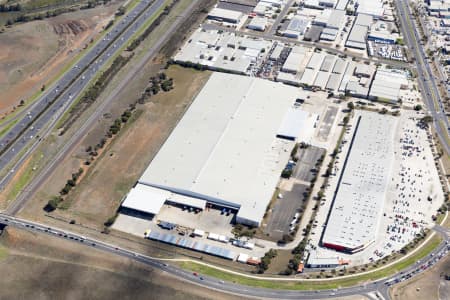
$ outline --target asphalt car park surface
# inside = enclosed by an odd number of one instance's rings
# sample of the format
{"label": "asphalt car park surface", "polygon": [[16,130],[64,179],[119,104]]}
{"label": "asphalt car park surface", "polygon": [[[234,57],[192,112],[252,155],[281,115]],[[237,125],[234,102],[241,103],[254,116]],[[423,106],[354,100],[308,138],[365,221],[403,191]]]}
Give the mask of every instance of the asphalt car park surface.
{"label": "asphalt car park surface", "polygon": [[325,149],[313,146],[309,146],[306,148],[298,150],[298,159],[297,163],[298,167],[295,169],[294,176],[297,179],[306,182],[311,182],[315,175],[316,163],[321,156],[325,154]]}
{"label": "asphalt car park surface", "polygon": [[[277,199],[274,205],[268,222],[266,227],[264,231],[269,234],[273,238],[278,239],[282,239],[284,234],[289,234],[291,225],[295,225],[290,223],[294,221],[294,216],[303,205],[303,204],[307,202],[304,201],[305,197],[304,195],[309,185],[303,184],[294,184],[291,191],[281,191],[282,198]],[[298,218],[296,223],[299,222],[300,218]]]}

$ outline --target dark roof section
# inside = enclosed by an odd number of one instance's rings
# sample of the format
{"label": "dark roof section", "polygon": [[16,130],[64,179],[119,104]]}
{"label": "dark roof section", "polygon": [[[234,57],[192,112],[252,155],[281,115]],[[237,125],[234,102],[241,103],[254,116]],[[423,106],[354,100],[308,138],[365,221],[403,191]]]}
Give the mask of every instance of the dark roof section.
{"label": "dark roof section", "polygon": [[323,27],[315,25],[314,25],[309,28],[309,30],[305,33],[304,38],[304,40],[309,41],[315,42],[319,41],[319,39],[323,29]]}

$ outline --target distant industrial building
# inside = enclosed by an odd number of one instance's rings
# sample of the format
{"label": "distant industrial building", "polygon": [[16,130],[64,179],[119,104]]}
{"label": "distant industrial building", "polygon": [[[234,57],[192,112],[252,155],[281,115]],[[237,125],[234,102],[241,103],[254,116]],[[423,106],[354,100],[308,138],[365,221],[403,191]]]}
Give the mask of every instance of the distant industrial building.
{"label": "distant industrial building", "polygon": [[374,20],[372,16],[371,15],[363,14],[358,14],[354,22],[354,25],[358,25],[367,27],[368,29],[371,26]]}
{"label": "distant industrial building", "polygon": [[249,14],[251,13],[258,2],[257,0],[220,0],[218,4],[217,3],[217,8],[232,10],[240,12],[244,14]]}
{"label": "distant industrial building", "polygon": [[320,40],[329,41],[335,41],[337,37],[339,31],[336,29],[325,27],[327,28],[324,28],[320,36]]}
{"label": "distant industrial building", "polygon": [[375,67],[367,64],[362,63],[358,63],[356,66],[355,72],[355,76],[360,77],[362,77],[371,78],[375,72]]}
{"label": "distant industrial building", "polygon": [[306,41],[310,41],[315,42],[319,41],[321,34],[324,28],[322,26],[316,25],[312,25],[307,31],[304,36],[304,40]]}
{"label": "distant industrial building", "polygon": [[306,30],[309,25],[310,21],[307,19],[301,16],[294,16],[290,21],[288,26],[284,32],[283,33],[284,36],[292,38],[297,38],[302,35],[304,35]]}
{"label": "distant industrial building", "polygon": [[296,86],[300,86],[301,84],[300,77],[301,79],[302,73],[294,74],[281,71],[277,74],[276,79],[277,82],[281,82],[286,84]]}
{"label": "distant industrial building", "polygon": [[370,41],[373,41],[378,43],[391,44],[395,44],[398,37],[398,35],[396,35],[383,31],[372,31],[368,34],[368,38],[366,38]]}
{"label": "distant industrial building", "polygon": [[305,59],[305,57],[307,50],[305,47],[299,46],[293,46],[288,56],[281,69],[281,71],[294,74],[297,74],[300,70],[302,63]]}
{"label": "distant industrial building", "polygon": [[366,41],[368,29],[367,27],[359,25],[354,25],[349,35],[348,36],[345,46],[347,47],[354,48],[362,50],[366,50]]}
{"label": "distant industrial building", "polygon": [[357,119],[353,135],[350,142],[349,151],[345,159],[343,169],[339,179],[326,225],[322,240],[322,245],[339,251],[354,253],[362,250],[375,241],[379,230],[380,219],[384,205],[387,187],[391,174],[391,167],[394,159],[393,148],[393,142],[396,123],[395,117],[369,112],[361,112]]}
{"label": "distant industrial building", "polygon": [[329,77],[327,84],[325,88],[326,90],[331,91],[337,91],[339,87],[341,82],[342,76],[343,75],[339,74],[332,73]]}
{"label": "distant industrial building", "polygon": [[312,86],[314,82],[317,73],[314,69],[310,69],[309,68],[305,69],[300,80],[300,84],[307,88]]}
{"label": "distant industrial building", "polygon": [[282,52],[284,48],[285,47],[281,44],[279,42],[270,54],[269,59],[275,61],[279,60],[281,56]]}
{"label": "distant industrial building", "polygon": [[347,260],[342,259],[336,256],[334,257],[321,257],[317,256],[317,253],[313,250],[309,254],[306,266],[309,268],[334,268],[345,265],[349,264],[349,261]]}
{"label": "distant industrial building", "polygon": [[400,90],[408,88],[408,81],[406,76],[404,72],[399,70],[391,70],[388,69],[384,70],[378,70],[375,75],[374,79],[372,83],[369,95],[369,99],[374,100],[392,103],[397,103],[399,99]]}
{"label": "distant industrial building", "polygon": [[325,9],[314,19],[313,23],[314,25],[318,25],[324,27],[335,29],[338,29],[343,26],[343,25],[345,18],[345,11],[332,9]]}
{"label": "distant industrial building", "polygon": [[320,88],[318,89],[324,90],[328,81],[329,77],[329,73],[325,71],[318,71],[313,84],[313,87]]}
{"label": "distant industrial building", "polygon": [[267,18],[263,17],[254,17],[247,26],[247,28],[254,30],[261,31],[265,31],[266,28],[268,24],[268,22]]}
{"label": "distant industrial building", "polygon": [[339,58],[337,58],[333,68],[332,71],[334,73],[339,74],[343,74],[346,70],[348,63],[345,59]]}
{"label": "distant industrial building", "polygon": [[323,7],[332,8],[334,8],[338,0],[319,0],[319,5]]}
{"label": "distant industrial building", "polygon": [[308,117],[303,113],[296,110],[293,114],[301,119],[293,118],[290,111],[295,101],[301,94],[297,88],[257,78],[223,73],[213,73],[210,78],[139,180],[136,186],[128,195],[122,205],[141,212],[157,213],[164,200],[170,197],[172,203],[196,203],[191,199],[197,199],[202,206],[207,202],[220,207],[227,207],[237,211],[236,222],[255,226],[259,226],[278,183],[280,175],[288,161],[295,139],[312,129],[298,127],[303,125],[312,127],[313,122],[301,122]]}
{"label": "distant industrial building", "polygon": [[235,23],[234,24],[241,22],[240,21],[243,16],[242,12],[226,9],[218,8],[216,7],[211,10],[208,15],[208,19],[215,20],[221,22]]}
{"label": "distant industrial building", "polygon": [[264,55],[272,47],[272,42],[260,39],[255,39],[243,36],[238,36],[230,32],[219,32],[216,30],[209,30],[197,29],[174,57],[174,61],[185,63],[198,63],[212,70],[226,70],[238,74],[246,74],[251,64],[254,63]]}
{"label": "distant industrial building", "polygon": [[330,72],[333,68],[336,60],[336,56],[334,55],[326,55],[323,61],[321,66],[320,67],[320,71]]}
{"label": "distant industrial building", "polygon": [[309,61],[306,67],[310,69],[319,69],[323,62],[326,55],[325,53],[321,52],[314,52]]}
{"label": "distant industrial building", "polygon": [[313,24],[319,26],[323,27],[323,31],[322,31],[319,39],[329,41],[333,41],[335,40],[340,29],[343,25],[345,20],[345,11],[333,9],[325,9],[313,20]]}
{"label": "distant industrial building", "polygon": [[321,1],[317,0],[304,0],[303,3],[303,4],[305,8],[320,9],[324,9],[324,8],[319,2]]}
{"label": "distant industrial building", "polygon": [[266,12],[266,11],[271,7],[266,4],[262,2],[258,2],[258,4],[254,7],[253,12],[255,14],[259,16],[265,16]]}
{"label": "distant industrial building", "polygon": [[359,49],[364,50],[366,49],[366,44],[367,34],[373,21],[373,17],[369,15],[365,14],[358,14],[350,33],[349,34],[345,46],[347,47]]}
{"label": "distant industrial building", "polygon": [[383,17],[384,13],[383,0],[357,0],[356,9],[357,14],[364,14],[369,15],[376,19],[380,19]]}
{"label": "distant industrial building", "polygon": [[350,80],[346,82],[345,92],[348,94],[354,97],[361,98],[367,98],[368,96],[369,90],[370,89],[360,84],[360,82],[352,80]]}
{"label": "distant industrial building", "polygon": [[280,7],[281,7],[284,1],[282,0],[260,0],[259,3],[261,3],[267,6],[271,6],[279,8]]}

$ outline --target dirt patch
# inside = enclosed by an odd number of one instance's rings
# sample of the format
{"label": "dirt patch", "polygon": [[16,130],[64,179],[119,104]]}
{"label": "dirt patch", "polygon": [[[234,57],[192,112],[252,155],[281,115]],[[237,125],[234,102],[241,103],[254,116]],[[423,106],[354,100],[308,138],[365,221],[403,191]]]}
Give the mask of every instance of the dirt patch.
{"label": "dirt patch", "polygon": [[419,300],[424,300],[439,299],[439,290],[441,282],[441,273],[450,273],[450,256],[448,256],[440,262],[437,265],[423,273],[407,281],[401,283],[392,287],[390,291],[391,299],[396,300],[408,300],[412,299]]}
{"label": "dirt patch", "polygon": [[131,260],[113,255],[93,249],[89,249],[85,246],[61,239],[14,229],[8,229],[0,239],[0,246],[6,248],[9,254],[0,261],[0,265],[5,275],[0,280],[0,298],[5,299],[165,299],[233,299],[233,296],[202,288],[177,279],[172,276]]}
{"label": "dirt patch", "polygon": [[272,259],[268,270],[264,273],[267,274],[276,275],[283,274],[286,270],[287,272],[289,262],[293,257],[293,256],[290,250],[277,250],[277,256]]}
{"label": "dirt patch", "polygon": [[53,18],[16,25],[6,30],[1,36],[0,43],[0,88],[2,95],[2,101],[0,101],[0,113],[4,115],[10,112],[18,104],[20,100],[29,98],[53,77],[57,75],[62,69],[90,40],[96,38],[104,25],[112,16],[122,1],[117,1],[112,4],[91,9],[64,14]]}

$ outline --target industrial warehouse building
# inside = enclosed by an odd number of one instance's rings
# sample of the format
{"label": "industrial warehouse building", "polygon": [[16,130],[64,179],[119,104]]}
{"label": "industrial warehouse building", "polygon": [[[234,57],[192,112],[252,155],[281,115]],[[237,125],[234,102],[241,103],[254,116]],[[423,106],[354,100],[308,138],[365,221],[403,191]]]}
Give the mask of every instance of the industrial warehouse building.
{"label": "industrial warehouse building", "polygon": [[262,58],[272,46],[272,42],[266,40],[251,38],[243,36],[239,36],[234,33],[228,32],[223,32],[216,30],[209,30],[197,29],[190,37],[174,58],[175,61],[183,63],[197,63],[213,70],[224,70],[239,74],[246,74],[251,64]]}
{"label": "industrial warehouse building", "polygon": [[244,14],[240,13],[242,12],[225,9],[219,8],[216,7],[210,11],[208,15],[208,19],[214,20],[222,22],[235,23],[239,23]]}
{"label": "industrial warehouse building", "polygon": [[393,142],[396,123],[395,117],[369,112],[361,112],[357,119],[353,136],[350,142],[349,151],[345,159],[343,169],[339,179],[332,203],[332,207],[322,239],[322,245],[340,251],[354,253],[362,250],[375,241],[384,204],[387,187],[391,174],[391,169],[394,157],[393,148]]}
{"label": "industrial warehouse building", "polygon": [[136,211],[152,214],[157,214],[164,202],[168,201],[182,205],[192,203],[201,209],[207,202],[218,206],[231,208],[237,212],[236,222],[254,226],[259,226],[278,183],[280,175],[289,159],[295,141],[302,133],[312,131],[313,122],[305,121],[308,117],[301,113],[292,111],[295,100],[302,96],[300,89],[257,78],[214,72],[208,81],[139,180],[137,184],[124,200],[122,207],[129,207]]}
{"label": "industrial warehouse building", "polygon": [[373,21],[373,16],[361,13],[360,13],[355,20],[354,24],[348,37],[345,46],[347,47],[365,50],[366,48],[366,42],[367,34]]}
{"label": "industrial warehouse building", "polygon": [[396,104],[400,97],[400,90],[408,88],[408,80],[406,76],[405,72],[395,69],[388,69],[384,70],[378,70],[374,78],[369,94],[369,99],[374,100],[392,103],[392,104]]}

